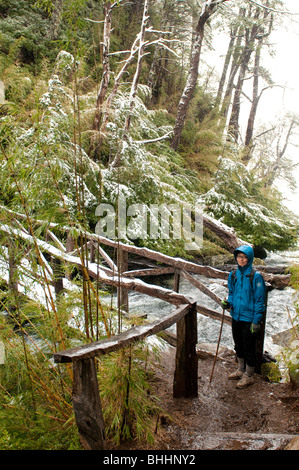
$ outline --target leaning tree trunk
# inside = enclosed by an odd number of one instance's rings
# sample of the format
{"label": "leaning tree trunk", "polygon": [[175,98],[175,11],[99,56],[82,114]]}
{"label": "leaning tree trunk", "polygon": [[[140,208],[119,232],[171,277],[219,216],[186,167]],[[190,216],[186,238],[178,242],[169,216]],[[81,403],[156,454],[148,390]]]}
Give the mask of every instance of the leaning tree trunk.
{"label": "leaning tree trunk", "polygon": [[109,1],[103,4],[104,16],[103,45],[103,70],[101,83],[96,102],[96,111],[93,126],[95,130],[99,130],[101,121],[102,110],[102,106],[108,89],[110,78],[110,62],[109,58],[110,46],[111,24],[111,17],[112,13],[111,2]]}
{"label": "leaning tree trunk", "polygon": [[215,103],[215,108],[219,108],[220,104],[221,104],[224,87],[226,80],[229,67],[233,54],[236,37],[237,37],[238,27],[235,27],[231,32],[229,45],[227,51],[220,80],[219,84],[216,98]]}
{"label": "leaning tree trunk", "polygon": [[257,39],[260,28],[258,22],[261,10],[258,6],[255,11],[255,15],[252,19],[254,23],[250,31],[246,27],[245,38],[245,44],[241,62],[240,70],[238,80],[235,91],[231,114],[229,123],[228,128],[228,133],[237,143],[239,135],[239,119],[241,103],[241,96],[246,73],[248,69],[249,64],[254,47],[255,40]]}
{"label": "leaning tree trunk", "polygon": [[234,231],[233,229],[206,216],[203,216],[203,223],[204,227],[210,230],[220,238],[225,245],[229,252],[233,253],[232,252],[241,245],[246,243],[240,239]]}
{"label": "leaning tree trunk", "polygon": [[249,162],[250,158],[252,143],[253,132],[256,115],[259,101],[261,96],[258,91],[259,89],[259,81],[260,59],[260,54],[263,40],[261,37],[259,40],[259,44],[256,51],[255,56],[254,69],[253,86],[253,90],[251,106],[247,126],[245,140],[245,148],[242,160],[246,164]]}
{"label": "leaning tree trunk", "polygon": [[179,144],[188,109],[197,83],[198,75],[198,71],[201,49],[204,36],[204,31],[205,25],[211,16],[216,10],[218,5],[229,0],[215,1],[205,1],[197,24],[192,51],[189,71],[186,84],[178,106],[177,116],[174,128],[174,133],[172,141],[172,148],[177,149]]}
{"label": "leaning tree trunk", "polygon": [[[251,153],[253,133],[255,120],[258,106],[263,90],[259,94],[259,87],[260,65],[261,50],[264,42],[264,38],[269,36],[272,30],[273,22],[273,14],[271,14],[269,25],[267,32],[261,33],[258,39],[258,45],[256,49],[255,56],[253,78],[253,90],[251,107],[247,125],[245,140],[245,150],[242,161],[247,164],[251,157]],[[269,10],[265,10],[264,13],[263,23],[267,22],[267,18],[271,12]]]}
{"label": "leaning tree trunk", "polygon": [[237,40],[234,45],[234,49],[232,52],[232,58],[230,70],[225,92],[224,91],[224,96],[221,103],[221,107],[220,112],[224,119],[226,121],[231,100],[234,84],[235,77],[240,67],[241,47],[242,39],[244,35],[244,27],[243,22],[246,12],[246,8],[241,8],[238,17],[242,22],[237,26],[236,35]]}

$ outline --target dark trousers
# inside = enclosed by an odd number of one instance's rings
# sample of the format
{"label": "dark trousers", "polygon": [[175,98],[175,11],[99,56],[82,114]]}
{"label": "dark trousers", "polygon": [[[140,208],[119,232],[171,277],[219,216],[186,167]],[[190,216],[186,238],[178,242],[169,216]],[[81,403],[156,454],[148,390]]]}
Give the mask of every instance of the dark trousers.
{"label": "dark trousers", "polygon": [[232,318],[232,331],[235,347],[236,354],[238,358],[244,358],[246,364],[251,367],[256,367],[256,334],[251,333],[250,330],[251,322],[237,321]]}

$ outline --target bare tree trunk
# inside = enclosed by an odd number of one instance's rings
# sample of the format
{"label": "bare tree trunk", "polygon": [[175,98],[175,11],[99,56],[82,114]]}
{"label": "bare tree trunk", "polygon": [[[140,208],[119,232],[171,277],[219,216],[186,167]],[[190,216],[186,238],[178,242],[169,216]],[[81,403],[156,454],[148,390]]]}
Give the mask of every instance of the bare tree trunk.
{"label": "bare tree trunk", "polygon": [[114,83],[114,85],[111,92],[106,101],[105,107],[105,111],[104,111],[101,125],[100,134],[103,134],[105,131],[109,116],[109,112],[110,106],[117,92],[122,78],[129,65],[133,62],[136,53],[138,49],[136,45],[137,45],[138,41],[138,35],[132,46],[129,57],[128,58],[125,62],[119,73],[118,73]]}
{"label": "bare tree trunk", "polygon": [[101,83],[96,102],[96,112],[94,120],[94,130],[100,130],[100,125],[102,113],[102,106],[104,102],[105,96],[108,89],[110,77],[110,66],[109,55],[110,45],[111,23],[111,17],[112,13],[111,2],[109,1],[103,4],[104,16],[103,44],[103,71]]}
{"label": "bare tree trunk", "polygon": [[246,27],[245,38],[245,44],[241,62],[240,70],[238,80],[235,91],[231,114],[228,128],[228,132],[231,137],[237,142],[239,135],[239,119],[241,103],[241,95],[244,81],[250,60],[254,47],[254,43],[257,37],[259,30],[259,26],[257,22],[261,11],[259,7],[257,7],[253,19],[254,23],[250,31]]}
{"label": "bare tree trunk", "polygon": [[[264,42],[264,38],[269,36],[272,30],[273,19],[273,15],[271,15],[268,31],[260,35],[258,39],[258,43],[255,54],[254,68],[253,89],[252,101],[247,127],[245,139],[245,151],[243,156],[243,160],[246,165],[250,159],[252,145],[252,141],[254,125],[258,106],[263,90],[259,94],[260,61],[261,51]],[[264,16],[263,23],[265,23],[270,13],[270,10],[264,10]]]}
{"label": "bare tree trunk", "polygon": [[[144,7],[141,27],[140,32],[140,37],[138,51],[137,65],[132,84],[130,94],[130,109],[132,110],[135,104],[135,99],[137,91],[138,84],[141,71],[141,67],[143,58],[145,42],[145,37],[146,27],[148,19],[148,12],[149,0],[144,0]],[[126,119],[125,124],[125,133],[129,130],[131,119],[131,113],[129,113]]]}
{"label": "bare tree trunk", "polygon": [[251,107],[248,120],[245,141],[245,151],[242,159],[244,163],[249,163],[252,143],[253,132],[255,119],[259,100],[261,96],[258,91],[259,80],[260,60],[260,56],[263,38],[259,38],[259,44],[256,51],[255,56],[254,70],[253,87],[253,95],[252,100]]}
{"label": "bare tree trunk", "polygon": [[231,32],[229,45],[227,51],[221,76],[219,84],[216,98],[215,103],[215,107],[218,108],[220,106],[222,99],[223,92],[229,66],[230,63],[232,58],[235,42],[238,29],[238,27],[235,27]]}
{"label": "bare tree trunk", "polygon": [[[244,34],[243,20],[245,16],[246,12],[246,8],[240,8],[238,18],[239,23],[233,33],[237,39],[236,42],[231,38],[221,79],[221,82],[219,86],[217,98],[216,103],[218,102],[218,107],[221,104],[220,112],[224,119],[226,121],[234,85],[234,80],[240,66],[241,49],[241,45]],[[228,68],[229,63],[232,58],[231,65],[229,75],[226,88],[223,99],[221,100],[227,72],[226,67]],[[233,47],[231,54],[232,57],[230,57],[230,47]]]}
{"label": "bare tree trunk", "polygon": [[[234,50],[233,54],[231,67],[227,85],[223,100],[222,101],[221,109],[221,113],[225,120],[226,121],[228,115],[229,107],[231,100],[234,84],[235,77],[240,67],[241,47],[242,40],[244,35],[244,28],[241,23],[237,32],[237,39]],[[239,16],[245,16],[246,10],[242,9]]]}
{"label": "bare tree trunk", "polygon": [[179,103],[172,142],[172,148],[177,149],[179,144],[188,109],[191,100],[197,83],[198,75],[198,71],[201,49],[204,36],[204,32],[205,24],[216,10],[218,5],[223,3],[229,0],[207,1],[204,2],[200,16],[197,25],[193,45],[189,70],[185,87]]}
{"label": "bare tree trunk", "polygon": [[59,32],[60,27],[62,18],[63,0],[54,0],[52,1],[53,5],[53,8],[51,18],[51,22],[50,27],[47,34],[50,40],[54,40],[58,38]]}
{"label": "bare tree trunk", "polygon": [[[139,40],[138,53],[137,64],[131,88],[129,100],[130,100],[130,110],[132,110],[135,104],[135,99],[137,91],[138,83],[141,71],[142,59],[143,59],[145,43],[145,37],[146,27],[148,19],[148,7],[149,1],[145,0],[144,4],[144,8],[142,22],[140,32],[138,36]],[[127,133],[130,127],[131,119],[131,112],[129,112],[125,120],[123,137],[118,151],[112,163],[111,162],[111,167],[118,167],[121,157],[123,148]]]}
{"label": "bare tree trunk", "polygon": [[112,9],[115,4],[111,5],[110,1],[103,4],[104,18],[103,36],[102,49],[102,60],[103,70],[102,77],[96,101],[95,110],[95,114],[93,122],[93,130],[95,131],[91,137],[90,145],[89,150],[89,155],[93,155],[93,158],[99,157],[99,151],[101,144],[100,129],[103,116],[103,106],[106,94],[108,89],[110,78],[110,62],[109,57],[110,45],[111,25]]}

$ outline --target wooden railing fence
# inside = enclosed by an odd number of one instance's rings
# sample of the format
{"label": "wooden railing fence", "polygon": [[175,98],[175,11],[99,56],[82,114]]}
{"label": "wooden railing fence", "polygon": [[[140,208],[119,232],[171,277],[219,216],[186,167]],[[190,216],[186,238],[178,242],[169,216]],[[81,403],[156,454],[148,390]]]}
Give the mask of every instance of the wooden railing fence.
{"label": "wooden railing fence", "polygon": [[[65,247],[54,234],[51,225],[47,230],[47,240],[40,240],[33,236],[18,222],[16,227],[2,225],[0,230],[35,246],[40,252],[40,262],[44,263],[48,273],[53,275],[52,283],[57,294],[63,289],[61,263],[69,264],[85,270],[90,278],[117,288],[119,305],[122,310],[128,310],[128,291],[136,291],[165,301],[176,306],[173,312],[154,322],[131,328],[124,332],[101,341],[93,342],[72,349],[56,352],[53,359],[57,363],[73,363],[73,403],[76,420],[80,435],[85,447],[89,449],[103,449],[107,446],[95,362],[95,358],[126,347],[151,335],[158,334],[173,325],[177,324],[176,357],[173,385],[173,396],[178,397],[196,397],[198,393],[198,367],[196,351],[197,335],[197,313],[231,324],[231,318],[228,314],[199,305],[193,298],[179,292],[179,281],[181,276],[220,306],[221,299],[192,275],[197,274],[216,279],[227,280],[229,272],[198,264],[178,258],[173,258],[146,248],[142,248],[107,239],[91,233],[84,233],[90,258],[82,263],[82,259],[68,235]],[[160,275],[174,273],[174,281],[173,290],[143,282],[140,277]],[[129,253],[161,264],[146,269],[128,270],[128,259]],[[104,250],[103,245],[117,251],[117,265],[112,259],[108,252]],[[95,263],[95,249],[100,255],[105,264]],[[259,351],[263,352],[264,332],[260,339]],[[47,253],[51,260],[49,267],[43,253]]]}
{"label": "wooden railing fence", "polygon": [[[122,310],[128,310],[128,291],[133,290],[165,301],[176,306],[174,311],[160,319],[150,323],[133,327],[122,333],[100,341],[88,343],[76,348],[58,352],[54,354],[54,362],[59,363],[73,363],[73,405],[77,424],[81,438],[86,449],[104,449],[106,445],[105,431],[96,371],[95,358],[118,350],[150,336],[162,332],[173,325],[177,324],[175,369],[173,383],[173,397],[196,397],[198,393],[198,363],[196,351],[197,337],[197,312],[218,320],[222,319],[222,313],[197,304],[193,298],[179,293],[179,281],[182,276],[220,305],[221,299],[198,280],[193,277],[190,273],[204,274],[214,278],[227,279],[228,273],[180,259],[167,256],[155,251],[124,244],[92,235],[91,244],[97,237],[97,242],[117,249],[118,266],[122,268],[120,274],[117,266],[101,246],[100,252],[108,267],[100,266],[100,278],[103,283],[117,287],[120,291],[118,298]],[[128,253],[130,253],[164,264],[164,266],[128,271]],[[140,281],[139,276],[155,276],[174,273],[174,282],[173,289],[167,289]],[[91,262],[88,266],[88,272],[91,277],[99,274],[99,267]],[[225,315],[225,322],[230,323],[230,315]],[[69,258],[69,262],[76,261]],[[68,257],[74,256],[72,252]],[[53,251],[49,246],[48,250]]]}

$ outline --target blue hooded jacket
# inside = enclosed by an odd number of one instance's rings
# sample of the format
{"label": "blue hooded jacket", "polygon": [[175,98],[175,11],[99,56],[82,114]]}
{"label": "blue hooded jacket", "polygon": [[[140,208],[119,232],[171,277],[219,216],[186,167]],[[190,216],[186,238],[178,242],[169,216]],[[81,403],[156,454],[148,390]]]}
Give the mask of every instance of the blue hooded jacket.
{"label": "blue hooded jacket", "polygon": [[228,301],[231,307],[230,314],[234,320],[250,322],[257,324],[261,322],[265,310],[266,290],[265,282],[261,274],[256,271],[253,280],[252,285],[251,283],[249,275],[252,269],[252,265],[254,257],[252,246],[242,245],[234,251],[234,255],[237,262],[237,252],[241,252],[247,256],[248,262],[246,266],[242,267],[238,265],[238,268],[235,272],[235,277],[232,272],[229,274],[228,283],[229,292]]}

